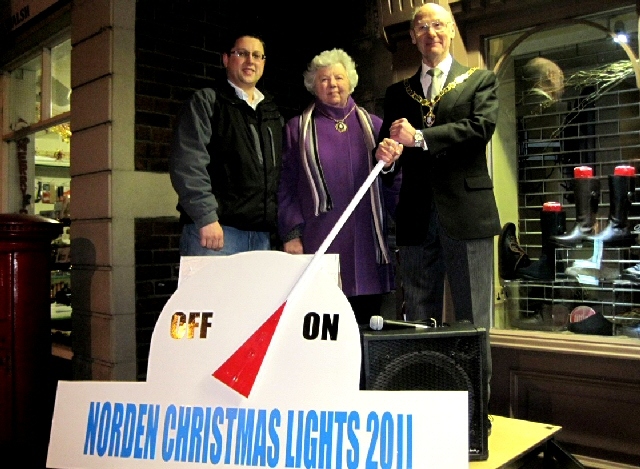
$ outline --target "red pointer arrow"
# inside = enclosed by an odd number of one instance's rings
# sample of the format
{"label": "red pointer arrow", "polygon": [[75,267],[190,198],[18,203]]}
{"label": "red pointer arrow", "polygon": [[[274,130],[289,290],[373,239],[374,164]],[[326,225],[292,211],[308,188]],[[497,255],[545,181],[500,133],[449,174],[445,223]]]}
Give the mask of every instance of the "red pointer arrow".
{"label": "red pointer arrow", "polygon": [[326,238],[318,249],[290,292],[283,304],[211,375],[243,396],[248,398],[257,377],[278,324],[286,306],[294,297],[302,291],[305,281],[315,269],[331,243],[367,190],[384,166],[384,161],[379,161],[357,192]]}

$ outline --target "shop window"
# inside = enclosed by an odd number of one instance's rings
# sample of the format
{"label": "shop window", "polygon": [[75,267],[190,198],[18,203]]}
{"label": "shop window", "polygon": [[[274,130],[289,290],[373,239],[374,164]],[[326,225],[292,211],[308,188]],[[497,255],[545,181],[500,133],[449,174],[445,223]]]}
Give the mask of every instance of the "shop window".
{"label": "shop window", "polygon": [[6,184],[0,198],[6,212],[35,214],[60,220],[63,224],[63,232],[52,244],[51,301],[51,321],[54,350],[60,350],[60,345],[70,347],[71,325],[71,293],[70,224],[71,211],[70,198],[70,141],[71,137],[70,120],[70,72],[71,46],[70,39],[40,50],[36,57],[30,57],[11,69],[3,82],[3,86],[8,86],[8,102],[3,110],[9,118],[2,135],[5,145],[7,165]]}
{"label": "shop window", "polygon": [[26,125],[35,124],[41,120],[41,108],[40,104],[42,73],[42,55],[38,56],[10,72],[10,98],[9,102],[10,126],[11,130],[18,130]]}
{"label": "shop window", "polygon": [[58,193],[69,195],[70,177],[70,104],[71,90],[70,79],[71,43],[69,39],[48,47],[42,48],[37,55],[12,68],[8,74],[8,105],[5,111],[9,117],[8,128],[4,129],[3,139],[8,145],[8,171],[6,195],[7,211],[37,214],[53,217],[57,217],[54,207]]}
{"label": "shop window", "polygon": [[[631,271],[637,265],[640,274],[640,243],[636,239],[623,245],[599,245],[588,240],[559,250],[551,238],[570,232],[580,220],[585,204],[578,199],[574,173],[577,167],[589,166],[600,185],[594,222],[595,233],[605,230],[616,204],[616,194],[610,189],[609,180],[618,166],[630,166],[640,173],[640,94],[637,87],[638,65],[634,52],[637,48],[637,14],[632,10],[618,10],[591,17],[488,39],[488,66],[498,74],[501,112],[492,147],[492,161],[498,194],[504,189],[516,196],[499,202],[503,224],[515,223],[518,243],[533,267],[525,268],[503,258],[499,290],[505,309],[498,308],[495,324],[503,328],[561,331],[571,329],[572,313],[585,306],[606,319],[613,334],[640,337],[640,276]],[[626,228],[633,238],[640,220],[640,200],[632,189],[632,203],[625,205]],[[562,226],[547,226],[543,206],[547,202],[558,202],[567,218]],[[588,271],[574,268],[596,259],[599,265]],[[637,187],[635,175],[630,188]]]}
{"label": "shop window", "polygon": [[56,46],[51,49],[51,86],[50,107],[50,115],[53,117],[70,112],[70,95],[71,97],[70,76],[71,44],[69,40]]}

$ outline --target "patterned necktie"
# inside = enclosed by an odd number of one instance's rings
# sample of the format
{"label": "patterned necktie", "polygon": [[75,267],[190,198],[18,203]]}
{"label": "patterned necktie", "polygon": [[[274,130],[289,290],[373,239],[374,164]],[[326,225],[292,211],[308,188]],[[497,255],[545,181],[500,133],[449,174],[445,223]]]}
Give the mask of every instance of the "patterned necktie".
{"label": "patterned necktie", "polygon": [[438,95],[441,90],[440,85],[440,78],[442,74],[441,70],[437,68],[432,68],[426,72],[431,76],[431,83],[429,86],[427,94],[427,99],[431,100]]}

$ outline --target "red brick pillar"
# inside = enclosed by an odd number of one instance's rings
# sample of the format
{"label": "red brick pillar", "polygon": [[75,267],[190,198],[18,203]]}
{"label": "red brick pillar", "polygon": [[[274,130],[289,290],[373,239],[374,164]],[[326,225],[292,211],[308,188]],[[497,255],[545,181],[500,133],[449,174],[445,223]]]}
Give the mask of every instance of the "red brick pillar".
{"label": "red brick pillar", "polygon": [[50,275],[51,257],[51,241],[62,232],[62,224],[54,220],[38,216],[28,215],[0,214],[0,417],[0,449],[5,449],[4,454],[13,454],[14,461],[18,461],[21,467],[44,467],[49,436],[54,395],[49,374],[51,355]]}

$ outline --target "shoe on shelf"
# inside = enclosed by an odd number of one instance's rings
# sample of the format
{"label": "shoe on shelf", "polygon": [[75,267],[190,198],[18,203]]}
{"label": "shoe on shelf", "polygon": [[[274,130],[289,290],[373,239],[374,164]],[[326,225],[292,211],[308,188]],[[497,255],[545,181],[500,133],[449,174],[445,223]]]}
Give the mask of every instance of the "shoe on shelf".
{"label": "shoe on shelf", "polygon": [[[580,278],[589,277],[595,280],[610,281],[620,278],[619,270],[613,267],[602,265],[598,268],[574,263],[575,264],[565,269],[565,274],[571,277]],[[639,275],[638,279],[640,279]]]}
{"label": "shoe on shelf", "polygon": [[605,318],[603,314],[597,312],[587,305],[583,305],[575,308],[570,314],[569,319],[568,330],[573,333],[595,335],[600,335],[609,336],[613,335],[613,323],[606,318]]}
{"label": "shoe on shelf", "polygon": [[631,267],[624,269],[624,273],[635,277],[640,280],[640,263],[637,264]]}
{"label": "shoe on shelf", "polygon": [[549,258],[546,253],[543,253],[538,260],[531,262],[529,266],[516,269],[516,277],[528,280],[554,280],[555,276],[555,269],[553,265],[554,259]]}
{"label": "shoe on shelf", "polygon": [[516,227],[514,223],[509,222],[504,225],[499,238],[498,248],[499,266],[499,274],[502,279],[509,280],[520,278],[516,272],[519,268],[527,267],[532,263],[527,254],[519,244],[516,234]]}

